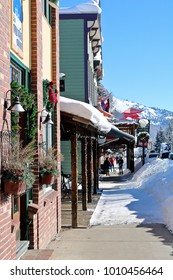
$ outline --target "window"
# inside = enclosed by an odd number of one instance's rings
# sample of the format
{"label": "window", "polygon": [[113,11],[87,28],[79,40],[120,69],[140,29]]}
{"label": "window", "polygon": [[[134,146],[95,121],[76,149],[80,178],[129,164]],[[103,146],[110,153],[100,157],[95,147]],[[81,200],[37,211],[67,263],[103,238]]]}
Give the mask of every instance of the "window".
{"label": "window", "polygon": [[51,24],[52,12],[52,7],[47,3],[50,1],[46,0],[42,0],[42,10],[44,15],[47,19],[49,23],[50,24]]}
{"label": "window", "polygon": [[11,65],[10,68],[10,81],[14,81],[12,80],[16,81],[21,84],[22,82],[22,71],[17,68],[13,65]]}

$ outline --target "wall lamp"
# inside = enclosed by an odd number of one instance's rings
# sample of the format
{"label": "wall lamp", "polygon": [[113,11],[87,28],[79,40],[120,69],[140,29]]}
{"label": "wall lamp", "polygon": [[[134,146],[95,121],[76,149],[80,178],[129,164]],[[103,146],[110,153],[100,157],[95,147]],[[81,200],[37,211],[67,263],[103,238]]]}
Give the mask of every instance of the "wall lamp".
{"label": "wall lamp", "polygon": [[20,103],[19,98],[17,95],[14,99],[14,101],[15,102],[11,103],[10,107],[8,107],[8,101],[10,100],[11,102],[11,99],[6,98],[8,97],[7,96],[9,92],[14,92],[16,94],[18,93],[14,90],[10,90],[12,89],[8,90],[5,94],[3,109],[3,119],[2,130],[0,131],[3,131],[5,123],[7,127],[8,132],[9,130],[9,129],[7,117],[7,110],[14,112],[23,112],[25,111]]}
{"label": "wall lamp", "polygon": [[15,102],[11,103],[10,107],[8,107],[8,103],[9,99],[10,101],[12,100],[7,98],[8,92],[13,92],[17,94],[17,92],[13,90],[8,90],[5,94],[4,104],[4,108],[5,112],[7,110],[15,112],[23,112],[25,111],[20,103],[19,98],[17,95],[14,99],[14,101]]}
{"label": "wall lamp", "polygon": [[41,124],[52,124],[50,125],[54,124],[52,120],[51,121],[51,116],[50,112],[47,112],[45,108],[41,111],[40,120],[40,130],[41,128]]}

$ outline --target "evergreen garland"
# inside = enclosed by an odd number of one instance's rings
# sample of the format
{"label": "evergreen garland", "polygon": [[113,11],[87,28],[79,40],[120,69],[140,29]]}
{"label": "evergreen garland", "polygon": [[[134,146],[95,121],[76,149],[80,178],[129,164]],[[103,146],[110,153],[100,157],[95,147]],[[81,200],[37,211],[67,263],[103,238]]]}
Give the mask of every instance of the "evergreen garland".
{"label": "evergreen garland", "polygon": [[[21,104],[24,109],[26,114],[27,114],[27,132],[29,140],[33,140],[35,137],[37,126],[36,120],[37,108],[35,104],[35,96],[33,93],[29,93],[27,88],[24,88],[26,87],[20,85],[17,81],[12,81],[11,84],[11,90],[13,90],[15,91],[12,91],[11,98],[12,102],[14,102],[15,97],[18,96]],[[12,116],[11,122],[12,120],[12,133],[16,134],[20,127],[18,123],[18,113],[12,112],[11,116]]]}

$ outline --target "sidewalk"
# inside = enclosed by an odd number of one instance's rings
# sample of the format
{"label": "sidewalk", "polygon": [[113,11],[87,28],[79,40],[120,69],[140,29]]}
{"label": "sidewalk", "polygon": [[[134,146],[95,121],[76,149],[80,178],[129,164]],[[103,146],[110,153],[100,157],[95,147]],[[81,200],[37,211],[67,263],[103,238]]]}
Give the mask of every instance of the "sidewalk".
{"label": "sidewalk", "polygon": [[[56,236],[50,243],[45,250],[30,250],[20,259],[25,260],[101,260],[173,260],[173,235],[167,230],[163,224],[126,224],[110,226],[96,226],[90,227],[89,224],[90,219],[98,202],[100,194],[93,195],[93,202],[88,204],[88,211],[81,211],[81,203],[79,199],[78,222],[79,220],[78,228],[74,229],[71,228],[71,218],[70,201],[66,200],[62,201],[62,229],[59,235]],[[126,174],[120,176],[125,180]],[[104,183],[108,184],[111,182],[106,182]]]}

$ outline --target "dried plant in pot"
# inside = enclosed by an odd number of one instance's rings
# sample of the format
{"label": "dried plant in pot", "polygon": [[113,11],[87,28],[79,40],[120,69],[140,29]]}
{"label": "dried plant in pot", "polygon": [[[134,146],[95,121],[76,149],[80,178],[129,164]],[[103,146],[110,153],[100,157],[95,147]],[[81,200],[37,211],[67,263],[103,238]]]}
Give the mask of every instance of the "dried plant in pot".
{"label": "dried plant in pot", "polygon": [[21,194],[25,192],[27,188],[31,188],[35,180],[35,177],[32,171],[33,158],[35,153],[34,149],[34,145],[33,142],[29,144],[24,147],[21,146],[23,145],[16,140],[15,139],[9,147],[6,158],[2,161],[2,182],[4,190],[4,193],[9,194],[17,195]]}
{"label": "dried plant in pot", "polygon": [[46,151],[44,151],[42,158],[40,156],[39,162],[40,166],[39,167],[40,181],[41,185],[45,184],[47,185],[51,185],[53,184],[55,180],[60,174],[57,168],[57,164],[59,160],[59,154],[57,158],[56,151],[54,148],[50,148]]}

